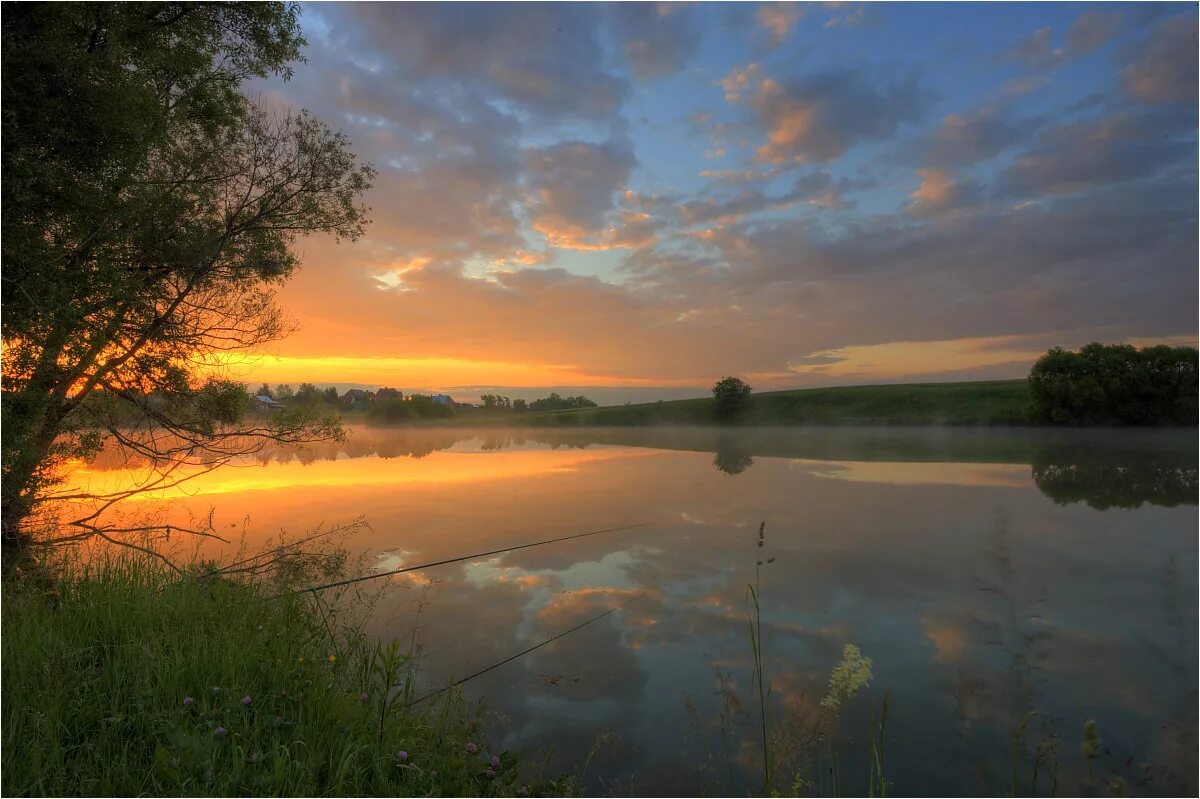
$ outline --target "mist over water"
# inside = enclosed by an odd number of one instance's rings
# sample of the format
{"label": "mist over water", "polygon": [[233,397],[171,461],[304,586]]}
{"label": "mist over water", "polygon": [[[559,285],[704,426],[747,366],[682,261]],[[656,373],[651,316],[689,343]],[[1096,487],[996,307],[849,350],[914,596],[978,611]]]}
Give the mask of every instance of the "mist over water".
{"label": "mist over water", "polygon": [[[754,791],[759,771],[745,587],[761,572],[764,672],[772,687],[771,720],[797,719],[820,702],[847,642],[873,660],[871,685],[846,705],[837,724],[847,792],[865,791],[869,710],[888,694],[887,776],[892,794],[971,794],[1004,791],[1017,730],[1023,749],[1054,748],[1059,793],[1074,794],[1088,777],[1080,746],[1084,722],[1094,719],[1107,751],[1092,762],[1095,782],[1119,777],[1135,795],[1196,792],[1197,450],[1194,431],[1118,431],[831,429],[471,430],[359,429],[343,444],[274,451],[253,462],[198,477],[176,496],[143,499],[144,511],[175,521],[214,510],[217,530],[246,530],[249,543],[365,515],[371,527],[350,542],[380,571],[586,531],[639,523],[647,526],[395,576],[370,632],[417,643],[423,688],[433,688],[486,667],[636,596],[629,606],[467,684],[468,695],[486,697],[495,736],[526,754],[552,749],[555,764],[574,765],[608,732],[587,773],[593,791],[670,793]],[[80,475],[95,487],[128,481],[139,465],[101,457]],[[757,546],[759,522],[766,521],[765,546]]]}

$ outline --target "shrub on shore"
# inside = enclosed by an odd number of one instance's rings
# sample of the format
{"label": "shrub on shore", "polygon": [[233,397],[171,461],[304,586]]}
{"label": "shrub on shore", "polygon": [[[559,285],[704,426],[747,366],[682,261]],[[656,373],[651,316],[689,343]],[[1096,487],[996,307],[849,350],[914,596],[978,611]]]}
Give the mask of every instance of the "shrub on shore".
{"label": "shrub on shore", "polygon": [[1076,352],[1053,348],[1037,361],[1029,375],[1035,421],[1079,426],[1100,425],[1187,425],[1197,423],[1197,349],[1189,347],[1154,346],[1139,349],[1129,345],[1105,345],[1092,342]]}

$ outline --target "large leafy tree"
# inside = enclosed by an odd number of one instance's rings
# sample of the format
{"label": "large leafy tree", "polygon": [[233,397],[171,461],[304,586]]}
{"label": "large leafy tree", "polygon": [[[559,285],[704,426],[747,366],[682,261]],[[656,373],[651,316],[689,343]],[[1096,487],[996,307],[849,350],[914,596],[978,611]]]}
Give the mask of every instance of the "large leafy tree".
{"label": "large leafy tree", "polygon": [[1195,425],[1197,420],[1197,349],[1190,347],[1153,346],[1139,349],[1130,345],[1106,345],[1092,342],[1075,352],[1053,347],[1036,362],[1029,374],[1034,416],[1038,421],[1075,426],[1100,425]]}
{"label": "large leafy tree", "polygon": [[718,380],[714,385],[712,391],[715,401],[715,413],[718,419],[727,421],[735,418],[745,411],[750,405],[751,386],[739,378],[730,376],[726,376]]}
{"label": "large leafy tree", "polygon": [[[302,46],[296,6],[277,3],[37,3],[6,6],[3,18],[2,328],[3,340],[3,539],[6,555],[29,542],[39,511],[52,508],[65,459],[89,455],[106,441],[149,459],[159,470],[145,487],[163,487],[273,441],[309,440],[338,434],[336,423],[295,413],[249,422],[243,419],[245,392],[222,374],[231,354],[278,339],[291,327],[274,302],[274,290],[298,265],[292,246],[298,236],[318,232],[354,239],[362,232],[366,210],[359,200],[375,174],[349,151],[347,140],[304,112],[270,111],[242,94],[245,80],[289,74]],[[55,539],[121,533],[103,514],[129,492],[98,497],[65,537],[57,526]]]}

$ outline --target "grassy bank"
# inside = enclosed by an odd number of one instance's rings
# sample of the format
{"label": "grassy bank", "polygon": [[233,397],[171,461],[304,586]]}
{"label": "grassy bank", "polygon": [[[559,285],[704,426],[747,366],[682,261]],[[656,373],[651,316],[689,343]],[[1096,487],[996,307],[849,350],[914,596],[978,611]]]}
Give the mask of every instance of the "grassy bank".
{"label": "grassy bank", "polygon": [[[1031,424],[1029,413],[1031,398],[1027,380],[866,386],[806,389],[757,393],[751,396],[749,409],[735,421],[739,425],[1014,425]],[[494,417],[496,423],[544,426],[569,425],[587,426],[702,425],[715,423],[714,399],[697,399]]]}
{"label": "grassy bank", "polygon": [[368,643],[345,618],[310,596],[272,598],[278,589],[271,581],[179,577],[144,560],[125,558],[56,581],[7,578],[3,598],[3,794],[8,795],[511,795],[519,790],[514,757],[488,748],[477,717],[452,693],[409,710],[405,708],[406,658],[397,648]]}

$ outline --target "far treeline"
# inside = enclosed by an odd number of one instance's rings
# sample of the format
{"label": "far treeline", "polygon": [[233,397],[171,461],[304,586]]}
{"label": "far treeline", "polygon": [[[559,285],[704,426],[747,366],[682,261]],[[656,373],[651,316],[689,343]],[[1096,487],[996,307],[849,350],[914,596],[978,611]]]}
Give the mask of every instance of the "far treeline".
{"label": "far treeline", "polygon": [[556,426],[733,425],[745,426],[794,425],[1113,426],[1197,425],[1197,350],[1192,347],[1109,345],[1093,343],[1076,352],[1053,348],[1035,363],[1027,379],[966,382],[835,387],[752,393],[750,385],[735,377],[722,378],[714,385],[712,398],[673,401],[512,416],[505,421],[514,424]]}
{"label": "far treeline", "polygon": [[480,403],[457,402],[445,394],[406,393],[394,388],[382,387],[375,391],[351,388],[340,395],[334,386],[322,389],[311,383],[302,383],[294,391],[288,383],[272,388],[265,383],[246,398],[258,410],[275,410],[277,405],[283,408],[303,408],[320,412],[350,412],[356,415],[364,415],[370,422],[391,423],[430,420],[444,420],[485,416],[595,408],[597,404],[583,395],[563,397],[554,391],[545,397],[530,401],[491,394],[482,394]]}
{"label": "far treeline", "polygon": [[1075,352],[1054,347],[1036,362],[1026,380],[836,387],[753,393],[751,385],[734,376],[717,380],[709,398],[600,407],[584,396],[562,397],[556,393],[531,402],[486,393],[479,404],[456,402],[446,395],[403,394],[395,389],[382,388],[375,392],[352,389],[340,395],[332,388],[322,391],[307,382],[294,392],[287,386],[258,390],[288,407],[321,401],[325,411],[350,411],[347,420],[360,415],[372,423],[438,422],[448,424],[546,426],[744,425],[966,425],[1147,426],[1196,425],[1197,421],[1197,349],[1189,347],[1110,345],[1092,343]]}

